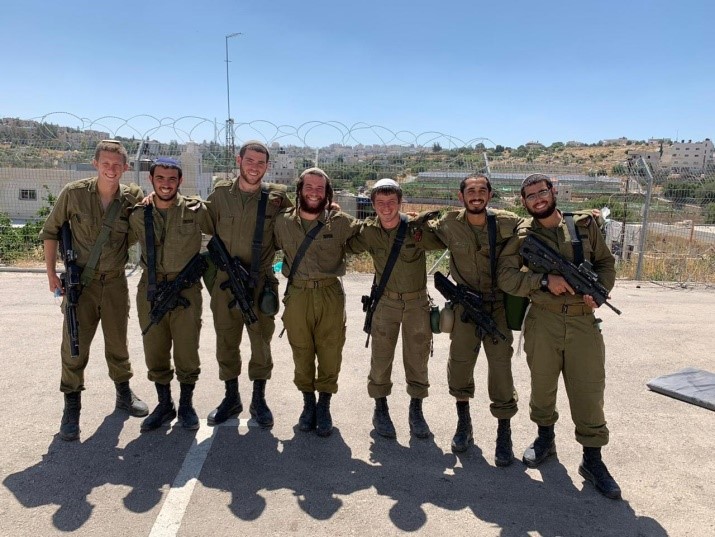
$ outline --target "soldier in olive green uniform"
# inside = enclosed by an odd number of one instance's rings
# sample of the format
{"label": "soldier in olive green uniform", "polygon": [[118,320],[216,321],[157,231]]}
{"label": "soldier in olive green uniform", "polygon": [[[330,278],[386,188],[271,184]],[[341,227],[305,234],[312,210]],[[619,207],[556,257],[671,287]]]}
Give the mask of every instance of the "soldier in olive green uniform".
{"label": "soldier in olive green uniform", "polygon": [[[275,245],[284,252],[283,273],[289,280],[284,302],[285,306],[282,318],[292,350],[295,367],[294,382],[304,396],[304,408],[299,420],[299,428],[307,432],[315,428],[318,435],[327,437],[332,431],[332,419],[330,413],[330,398],[337,391],[346,329],[345,294],[339,277],[345,274],[345,260],[346,242],[359,231],[359,226],[353,218],[342,212],[325,211],[332,203],[332,186],[326,173],[318,168],[309,168],[302,173],[297,184],[297,207],[281,213],[276,220],[274,232]],[[307,249],[303,258],[296,263],[296,255],[307,234],[317,228],[317,234]],[[320,392],[317,405],[315,391]]]}
{"label": "soldier in olive green uniform", "polygon": [[[423,234],[422,227],[429,214],[408,220],[406,235],[384,290],[377,303],[372,321],[371,365],[368,380],[368,395],[376,400],[373,424],[377,433],[388,438],[396,438],[396,432],[390,416],[387,400],[392,388],[391,375],[398,335],[402,326],[403,361],[408,393],[411,398],[409,410],[409,424],[411,433],[420,438],[428,438],[430,431],[422,413],[422,399],[428,396],[428,361],[432,341],[429,300],[426,287],[427,280],[425,250],[445,248],[443,244],[431,234]],[[375,285],[380,285],[397,235],[401,219],[408,217],[400,212],[402,191],[398,183],[391,179],[380,179],[371,190],[371,200],[377,216],[366,220],[360,228],[360,234],[349,241],[349,251],[353,253],[368,251],[373,259],[376,274]]]}
{"label": "soldier in olive green uniform", "polygon": [[430,226],[450,251],[450,273],[456,282],[467,286],[482,295],[486,308],[507,340],[494,342],[490,336],[480,337],[474,324],[461,320],[461,306],[456,306],[453,326],[450,336],[451,341],[448,364],[448,382],[450,394],[455,397],[458,417],[457,429],[452,442],[452,449],[458,452],[465,451],[473,441],[471,418],[469,408],[469,399],[475,397],[474,370],[479,350],[483,343],[488,364],[488,391],[491,402],[490,409],[492,414],[498,421],[495,461],[498,466],[507,466],[513,462],[510,421],[517,411],[517,394],[514,386],[511,366],[513,336],[507,325],[502,293],[497,287],[497,282],[493,281],[487,218],[488,211],[496,217],[496,250],[493,254],[498,259],[502,248],[513,234],[520,219],[517,215],[506,211],[486,209],[493,194],[489,179],[482,174],[465,178],[460,185],[459,199],[464,203],[465,209],[449,212]]}
{"label": "soldier in olive green uniform", "polygon": [[[287,198],[285,187],[278,185],[262,185],[261,181],[268,167],[269,153],[264,144],[250,140],[241,147],[237,161],[239,176],[234,180],[220,180],[208,198],[209,208],[217,233],[231,256],[237,256],[249,273],[252,265],[254,235],[258,221],[262,195],[267,195],[257,278],[252,289],[255,313],[258,321],[246,327],[251,347],[251,355],[248,367],[249,379],[253,381],[253,394],[250,410],[259,425],[266,428],[273,426],[273,416],[265,400],[266,381],[270,378],[273,365],[270,344],[275,328],[275,312],[264,313],[258,306],[264,292],[272,292],[277,300],[278,282],[273,273],[272,264],[275,253],[272,236],[277,212],[292,205]],[[225,382],[225,398],[208,416],[209,425],[219,424],[239,414],[243,409],[238,388],[238,380],[242,367],[240,349],[245,321],[239,308],[228,308],[233,299],[230,289],[221,289],[220,285],[228,279],[228,274],[220,270],[210,292],[217,342],[216,356],[219,364],[219,378]]]}
{"label": "soldier in olive green uniform", "polygon": [[[541,174],[533,174],[525,179],[521,190],[522,202],[533,218],[526,221],[519,227],[518,234],[509,244],[503,255],[504,262],[500,268],[500,283],[508,293],[530,297],[531,305],[524,324],[524,345],[531,374],[530,416],[538,426],[538,437],[524,453],[523,460],[529,467],[536,467],[556,451],[554,439],[554,424],[557,420],[556,399],[559,375],[563,374],[577,441],[583,445],[583,459],[578,472],[594,484],[600,492],[610,498],[619,499],[622,492],[601,459],[601,447],[608,443],[609,435],[603,410],[605,382],[605,348],[598,321],[593,312],[598,306],[591,296],[575,294],[561,274],[522,270],[519,249],[525,237],[531,234],[573,262],[576,256],[568,223],[569,217],[556,209],[556,192],[549,177]],[[582,247],[583,259],[591,262],[601,284],[610,291],[615,283],[615,262],[592,215],[576,213],[572,216],[575,232]]]}
{"label": "soldier in olive green uniform", "polygon": [[213,235],[214,229],[211,217],[205,204],[199,198],[185,197],[178,193],[182,180],[182,170],[176,160],[163,158],[155,160],[150,169],[150,180],[154,190],[153,206],[136,205],[130,217],[130,244],[138,240],[142,248],[141,264],[144,269],[137,291],[137,307],[140,326],[145,333],[143,342],[149,380],[155,383],[159,404],[142,423],[141,431],[153,430],[178,416],[171,395],[170,383],[175,373],[171,366],[172,345],[176,375],[180,384],[179,419],[183,427],[191,430],[199,428],[199,420],[192,404],[192,394],[200,372],[199,343],[201,325],[202,297],[200,280],[179,294],[189,302],[188,308],[180,306],[166,313],[158,323],[150,326],[150,312],[153,304],[148,300],[149,252],[147,245],[145,210],[152,210],[155,282],[157,286],[173,281],[182,270],[200,251],[203,233]]}
{"label": "soldier in olive green uniform", "polygon": [[[60,228],[66,222],[70,223],[74,250],[78,255],[76,264],[83,269],[82,288],[77,307],[79,330],[79,357],[74,359],[70,355],[70,344],[66,322],[63,327],[61,390],[64,394],[65,406],[59,435],[66,440],[79,439],[79,421],[81,406],[81,392],[84,388],[84,371],[88,362],[90,346],[98,326],[101,321],[109,374],[116,386],[116,407],[127,411],[133,416],[146,416],[149,408],[130,390],[129,383],[132,374],[127,345],[127,328],[129,309],[128,287],[124,269],[127,259],[128,210],[144,195],[137,185],[126,186],[118,183],[127,167],[127,152],[118,141],[101,141],[96,148],[93,164],[98,171],[98,177],[69,183],[61,192],[40,233],[40,239],[44,241],[44,251],[50,292],[63,288],[56,271],[57,251]],[[110,228],[109,235],[103,245],[97,241],[104,224]],[[96,264],[90,263],[90,257],[97,258]]]}

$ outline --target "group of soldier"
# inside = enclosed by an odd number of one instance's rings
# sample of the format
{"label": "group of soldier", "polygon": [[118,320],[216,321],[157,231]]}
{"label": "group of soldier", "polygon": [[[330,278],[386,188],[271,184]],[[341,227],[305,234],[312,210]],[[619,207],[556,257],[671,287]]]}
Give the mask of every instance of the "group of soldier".
{"label": "group of soldier", "polygon": [[[118,142],[106,139],[97,146],[93,163],[99,176],[70,183],[61,191],[42,231],[50,292],[64,289],[55,269],[60,226],[69,221],[83,284],[77,307],[79,326],[79,357],[72,357],[66,319],[63,331],[61,388],[65,404],[59,435],[66,440],[78,440],[84,373],[96,327],[101,321],[110,378],[116,383],[116,407],[144,419],[140,430],[151,431],[177,418],[184,429],[200,427],[191,399],[200,371],[199,348],[202,302],[200,281],[182,291],[184,303],[156,319],[151,315],[155,290],[174,280],[201,250],[203,233],[219,238],[230,255],[243,266],[252,310],[249,315],[237,305],[226,270],[208,270],[205,279],[211,298],[219,376],[225,385],[225,397],[208,416],[208,425],[218,425],[243,412],[238,383],[243,364],[240,349],[244,325],[251,343],[247,377],[254,384],[249,412],[259,427],[270,428],[275,420],[266,401],[266,386],[273,368],[271,349],[279,298],[273,263],[277,249],[283,251],[282,273],[287,278],[282,319],[294,359],[294,382],[305,402],[296,427],[326,437],[332,432],[331,399],[336,392],[346,334],[345,296],[340,277],[346,273],[346,253],[369,252],[376,272],[367,307],[373,321],[367,328],[372,340],[367,392],[375,401],[372,424],[378,436],[396,438],[387,400],[392,390],[391,372],[400,331],[409,404],[408,419],[411,434],[420,439],[431,435],[421,407],[429,389],[428,364],[435,326],[427,284],[426,251],[449,249],[449,273],[456,282],[481,296],[483,307],[506,337],[501,342],[475,327],[456,304],[440,323],[451,339],[447,371],[449,392],[456,400],[457,427],[450,447],[459,453],[474,443],[469,404],[475,393],[474,368],[482,345],[487,358],[490,411],[498,421],[494,464],[506,467],[514,462],[510,421],[516,413],[518,399],[512,376],[513,336],[508,327],[505,294],[528,298],[531,304],[523,322],[524,346],[531,375],[530,417],[538,425],[538,435],[521,458],[528,467],[537,467],[555,452],[556,397],[559,374],[563,375],[576,435],[584,451],[579,473],[608,498],[620,498],[620,489],[601,459],[601,449],[609,440],[603,409],[605,381],[605,351],[593,297],[576,293],[562,276],[526,267],[519,248],[527,235],[534,235],[571,260],[579,250],[591,262],[600,282],[610,291],[615,282],[614,260],[592,214],[567,215],[556,208],[556,189],[548,176],[533,173],[522,183],[521,200],[531,219],[487,207],[494,193],[488,176],[475,174],[461,180],[458,196],[463,209],[409,215],[402,212],[402,187],[391,178],[377,181],[370,193],[376,216],[358,221],[338,209],[329,176],[319,168],[305,169],[297,181],[295,205],[288,199],[285,187],[262,183],[269,164],[269,151],[261,142],[247,141],[236,156],[238,177],[217,182],[207,200],[181,195],[182,171],[177,160],[158,158],[149,169],[153,193],[145,198],[138,186],[119,183],[128,166],[126,149]],[[158,402],[152,413],[128,386],[132,373],[127,347],[128,289],[124,268],[129,245],[140,242],[142,272],[136,299],[149,379],[156,387]],[[172,399],[170,383],[175,374],[180,386],[178,411]]]}

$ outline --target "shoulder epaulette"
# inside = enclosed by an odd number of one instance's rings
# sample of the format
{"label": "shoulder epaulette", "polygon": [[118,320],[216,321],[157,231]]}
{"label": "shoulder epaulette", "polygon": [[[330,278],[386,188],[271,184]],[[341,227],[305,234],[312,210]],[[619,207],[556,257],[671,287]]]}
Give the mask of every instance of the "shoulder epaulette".
{"label": "shoulder epaulette", "polygon": [[219,188],[229,188],[233,185],[234,181],[233,179],[219,179],[214,185],[214,189]]}
{"label": "shoulder epaulette", "polygon": [[66,185],[66,188],[69,190],[84,188],[86,188],[92,180],[91,178],[86,178],[88,179],[82,179],[71,182]]}
{"label": "shoulder epaulette", "polygon": [[591,212],[577,212],[573,213],[574,223],[582,227],[587,227],[592,223],[593,217]]}
{"label": "shoulder epaulette", "polygon": [[264,183],[264,185],[271,193],[274,192],[284,194],[288,193],[287,192],[287,186],[285,185],[280,184],[276,183]]}

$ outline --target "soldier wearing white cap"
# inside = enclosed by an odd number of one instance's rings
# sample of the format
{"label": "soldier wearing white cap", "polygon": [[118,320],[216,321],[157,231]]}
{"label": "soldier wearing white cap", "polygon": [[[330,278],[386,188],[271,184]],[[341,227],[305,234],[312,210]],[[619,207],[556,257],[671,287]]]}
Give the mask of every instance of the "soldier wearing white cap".
{"label": "soldier wearing white cap", "polygon": [[[429,394],[428,361],[432,340],[429,299],[426,287],[427,280],[425,250],[444,248],[442,243],[431,235],[423,235],[421,228],[428,215],[410,219],[401,211],[402,189],[394,179],[384,178],[376,182],[371,192],[371,200],[377,216],[365,220],[358,236],[350,240],[349,247],[352,253],[370,252],[375,268],[375,286],[385,286],[375,306],[370,333],[372,339],[370,372],[368,378],[368,395],[376,400],[373,421],[376,433],[386,438],[396,438],[396,431],[390,416],[387,401],[392,388],[391,374],[398,335],[402,330],[403,358],[408,394],[411,398],[408,420],[411,434],[419,438],[428,438],[430,430],[422,412],[422,400]],[[403,241],[389,275],[386,270],[393,246],[398,238],[400,225],[403,219],[406,225]]]}

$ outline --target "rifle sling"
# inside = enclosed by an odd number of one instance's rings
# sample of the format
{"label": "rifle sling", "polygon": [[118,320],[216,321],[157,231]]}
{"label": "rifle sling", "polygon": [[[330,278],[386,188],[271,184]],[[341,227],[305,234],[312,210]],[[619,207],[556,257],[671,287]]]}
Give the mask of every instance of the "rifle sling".
{"label": "rifle sling", "polygon": [[[83,270],[81,278],[81,282],[83,286],[89,285],[94,276],[95,270],[100,257],[102,248],[109,238],[111,228],[119,213],[121,206],[121,202],[115,198],[103,218],[101,231],[90,252],[89,259]],[[120,185],[120,189],[123,195],[123,185]]]}
{"label": "rifle sling", "polygon": [[576,230],[573,216],[573,213],[563,213],[564,219],[571,238],[571,242],[574,254],[574,264],[579,266],[583,263],[584,259],[583,245],[580,236]]}
{"label": "rifle sling", "polygon": [[325,222],[318,220],[315,225],[306,235],[299,247],[297,251],[290,270],[286,287],[283,295],[287,294],[288,288],[308,248],[323,227]]}
{"label": "rifle sling", "polygon": [[147,300],[152,304],[156,291],[156,255],[153,212],[153,205],[145,205],[144,210],[145,242],[146,242],[146,260],[148,280],[147,281]]}
{"label": "rifle sling", "polygon": [[257,211],[257,219],[252,244],[252,253],[248,286],[252,289],[257,286],[262,250],[263,232],[266,214],[267,201],[269,196],[268,192],[268,188],[262,185],[260,198]]}
{"label": "rifle sling", "polygon": [[496,289],[497,275],[497,264],[496,241],[496,215],[490,211],[487,211],[487,226],[489,249],[491,281],[492,292],[494,293]]}
{"label": "rifle sling", "polygon": [[396,236],[394,241],[379,284],[376,291],[373,303],[371,305],[371,309],[374,311],[386,287],[404,241],[406,235],[408,224],[406,215],[400,215],[400,222]]}

